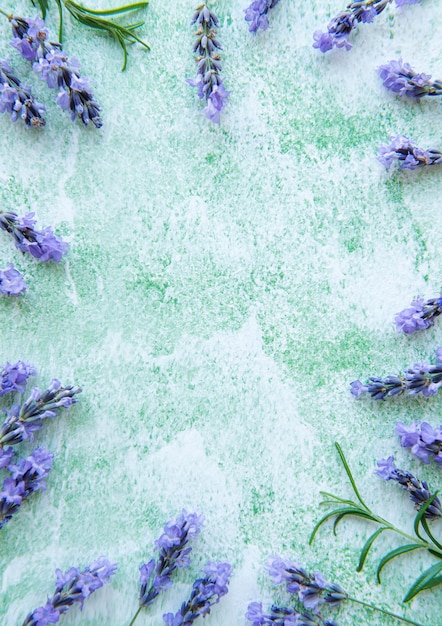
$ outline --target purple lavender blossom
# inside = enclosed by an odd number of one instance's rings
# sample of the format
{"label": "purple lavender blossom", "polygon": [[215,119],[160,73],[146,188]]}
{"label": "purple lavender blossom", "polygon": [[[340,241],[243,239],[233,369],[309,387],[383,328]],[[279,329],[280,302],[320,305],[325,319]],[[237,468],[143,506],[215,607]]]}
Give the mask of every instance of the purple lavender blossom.
{"label": "purple lavender blossom", "polygon": [[368,393],[374,400],[385,400],[385,398],[403,394],[413,396],[422,393],[423,396],[428,397],[437,394],[442,382],[442,353],[436,350],[436,365],[429,365],[425,363],[416,363],[410,368],[406,370],[403,375],[394,375],[383,378],[375,377],[370,377],[369,382],[364,385],[360,380],[353,381],[350,385],[350,391],[357,399],[364,393]]}
{"label": "purple lavender blossom", "polygon": [[395,322],[397,330],[406,334],[411,334],[417,331],[429,328],[434,325],[434,321],[442,312],[442,297],[434,298],[424,301],[422,297],[418,297],[412,301],[409,307],[399,312],[395,317]]}
{"label": "purple lavender blossom", "polygon": [[316,615],[303,612],[301,613],[292,608],[285,607],[281,607],[274,605],[271,606],[270,612],[266,613],[263,610],[262,604],[257,602],[253,602],[249,604],[247,612],[245,616],[248,621],[252,622],[252,626],[337,626],[336,622],[329,620],[324,620],[321,615]]}
{"label": "purple lavender blossom", "polygon": [[45,121],[43,115],[45,111],[45,107],[36,101],[32,95],[29,87],[23,86],[20,80],[14,75],[8,62],[0,59],[0,113],[10,113],[12,122],[16,122],[20,117],[28,127],[41,127],[45,125]]}
{"label": "purple lavender blossom", "polygon": [[[403,489],[407,491],[411,500],[414,504],[416,509],[418,510],[431,499],[433,494],[430,491],[426,482],[418,479],[409,472],[396,468],[394,464],[394,457],[391,456],[386,459],[382,459],[377,462],[378,468],[375,473],[386,481],[393,480],[399,483]],[[425,511],[424,516],[426,519],[433,520],[442,516],[442,504],[437,496]]]}
{"label": "purple lavender blossom", "polygon": [[12,517],[21,505],[23,501],[36,491],[46,488],[45,480],[51,468],[53,455],[49,451],[40,447],[35,449],[31,455],[25,459],[19,459],[18,464],[9,464],[7,468],[11,475],[4,480],[2,488],[0,492],[0,528],[2,528]]}
{"label": "purple lavender blossom", "polygon": [[10,17],[14,38],[10,44],[19,51],[23,57],[32,62],[34,71],[40,74],[50,88],[58,88],[57,104],[63,109],[70,111],[72,122],[78,117],[86,127],[90,121],[97,128],[102,127],[102,120],[100,116],[101,109],[94,97],[88,79],[80,76],[80,62],[74,58],[70,59],[61,49],[61,44],[49,41],[49,33],[42,19],[38,17],[31,19],[16,17]]}
{"label": "purple lavender blossom", "polygon": [[199,25],[196,34],[197,38],[193,50],[198,55],[196,59],[197,65],[197,79],[186,79],[187,84],[198,88],[198,98],[207,100],[207,106],[202,110],[208,119],[215,123],[219,123],[221,110],[226,106],[229,93],[225,88],[220,74],[221,70],[221,61],[217,50],[221,50],[221,46],[216,37],[216,27],[220,25],[217,17],[211,12],[204,2],[197,7],[191,23]]}
{"label": "purple lavender blossom", "polygon": [[400,435],[402,447],[406,447],[410,448],[411,452],[424,463],[428,464],[433,460],[438,464],[440,469],[442,469],[442,425],[438,428],[434,429],[429,423],[425,422],[420,423],[415,420],[410,427],[401,422],[396,423],[396,434]]}
{"label": "purple lavender blossom", "polygon": [[399,136],[390,136],[390,144],[380,144],[378,159],[385,167],[389,168],[393,163],[397,162],[400,168],[416,169],[418,167],[433,165],[442,163],[442,153],[437,150],[423,150],[414,145],[412,141],[407,137],[398,135]]}
{"label": "purple lavender blossom", "polygon": [[4,366],[0,367],[0,397],[8,393],[17,391],[21,393],[25,391],[26,382],[30,376],[35,375],[36,371],[33,365],[22,361],[19,361],[12,365],[8,361]]}
{"label": "purple lavender blossom", "polygon": [[33,256],[42,262],[52,261],[59,263],[68,250],[69,244],[64,242],[55,235],[50,227],[47,227],[41,231],[35,229],[36,220],[32,219],[35,213],[29,213],[20,219],[15,212],[9,211],[4,211],[0,209],[0,229],[6,231],[13,237],[16,247],[23,252],[28,252]]}
{"label": "purple lavender blossom", "polygon": [[57,623],[61,615],[67,612],[70,607],[77,603],[83,608],[84,600],[88,597],[95,591],[109,582],[110,578],[115,572],[117,568],[117,564],[109,562],[105,557],[100,557],[82,571],[76,568],[71,568],[63,574],[58,568],[56,571],[56,587],[54,595],[48,599],[46,605],[38,608],[28,615],[22,626],[44,626],[47,624]]}
{"label": "purple lavender blossom", "polygon": [[345,9],[332,18],[327,27],[327,32],[315,31],[313,36],[314,40],[313,47],[319,49],[323,54],[335,47],[350,50],[352,46],[347,39],[353,30],[361,23],[371,23],[377,15],[381,13],[392,0],[357,0],[354,2],[349,3]]}
{"label": "purple lavender blossom", "polygon": [[278,4],[279,0],[254,0],[249,7],[244,10],[245,14],[245,21],[250,22],[249,31],[255,33],[260,29],[265,30],[268,28],[269,24],[267,15],[269,10],[273,8]]}
{"label": "purple lavender blossom", "polygon": [[166,522],[163,533],[155,543],[155,547],[159,550],[159,556],[157,560],[152,559],[140,567],[140,581],[141,585],[139,599],[140,607],[149,607],[158,595],[172,584],[172,574],[178,568],[188,567],[190,563],[189,555],[192,549],[188,544],[190,540],[197,536],[200,531],[203,521],[203,517],[196,513],[188,513],[184,508],[179,516]]}
{"label": "purple lavender blossom", "polygon": [[400,57],[398,60],[391,60],[385,65],[381,65],[377,71],[385,87],[396,93],[400,96],[419,98],[426,96],[438,96],[442,95],[442,82],[438,80],[431,81],[431,76],[423,73],[419,74],[413,70],[409,64],[403,62]]}
{"label": "purple lavender blossom", "polygon": [[170,613],[162,615],[164,622],[169,626],[189,626],[200,616],[204,617],[210,613],[213,606],[219,602],[221,598],[228,593],[228,586],[232,568],[230,564],[209,562],[205,569],[205,577],[197,580],[193,583],[193,590],[187,602],[182,604],[181,608],[175,615]]}
{"label": "purple lavender blossom", "polygon": [[56,417],[58,410],[63,407],[68,408],[78,401],[74,396],[82,391],[80,387],[69,386],[63,387],[58,379],[53,379],[50,386],[46,390],[42,392],[36,387],[32,389],[30,397],[21,405],[15,404],[9,409],[3,409],[8,417],[0,428],[0,448],[6,445],[15,445],[29,438],[33,440],[34,436],[34,432],[40,430],[44,419]]}
{"label": "purple lavender blossom", "polygon": [[4,270],[0,270],[0,293],[8,295],[14,295],[14,296],[22,294],[27,288],[22,276],[20,272],[16,269],[15,269],[13,264],[10,262]]}

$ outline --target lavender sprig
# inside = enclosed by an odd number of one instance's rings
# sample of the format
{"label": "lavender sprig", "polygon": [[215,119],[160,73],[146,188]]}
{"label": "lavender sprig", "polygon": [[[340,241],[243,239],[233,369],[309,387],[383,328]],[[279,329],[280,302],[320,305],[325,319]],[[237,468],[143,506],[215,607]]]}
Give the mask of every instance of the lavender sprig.
{"label": "lavender sprig", "polygon": [[376,400],[385,400],[385,398],[404,394],[409,396],[413,396],[422,393],[423,396],[428,397],[437,394],[439,388],[442,383],[442,348],[438,348],[436,352],[436,365],[430,365],[423,363],[416,363],[410,368],[406,370],[403,375],[392,375],[384,378],[370,377],[368,383],[364,384],[358,380],[352,382],[350,386],[352,395],[358,398],[363,394],[367,393]]}
{"label": "lavender sprig", "polygon": [[72,121],[79,117],[85,126],[91,121],[96,128],[100,128],[103,124],[100,115],[101,110],[93,95],[90,84],[88,79],[80,76],[80,62],[75,58],[69,58],[61,49],[61,44],[49,41],[49,32],[46,28],[43,20],[39,17],[32,19],[11,16],[10,20],[14,37],[10,44],[15,48],[28,60],[33,62],[33,68],[47,84],[49,88],[58,88],[58,93],[56,101],[61,108],[70,112]]}
{"label": "lavender sprig", "polygon": [[396,314],[395,318],[395,322],[397,330],[406,334],[411,334],[417,331],[430,328],[434,325],[434,321],[442,312],[442,297],[432,298],[425,301],[422,297],[418,297],[412,301],[409,307]]}
{"label": "lavender sprig", "polygon": [[428,464],[433,460],[439,467],[442,471],[442,425],[438,428],[434,429],[429,423],[414,421],[409,427],[402,422],[397,422],[396,427],[396,434],[400,436],[402,447],[410,448],[411,452],[424,463]]}
{"label": "lavender sprig", "polygon": [[0,113],[10,113],[12,122],[16,122],[21,117],[27,127],[42,127],[46,124],[43,115],[45,111],[45,107],[34,99],[29,88],[22,85],[21,81],[14,75],[8,61],[0,59]]}
{"label": "lavender sprig", "polygon": [[35,214],[32,212],[27,214],[23,217],[19,218],[15,212],[9,211],[4,211],[0,208],[0,228],[11,235],[13,237],[16,247],[23,252],[28,252],[33,256],[42,262],[52,261],[59,263],[68,250],[69,244],[56,237],[50,226],[41,231],[35,229],[36,220],[32,219]]}
{"label": "lavender sprig", "polygon": [[139,607],[130,624],[132,626],[142,609],[150,606],[159,594],[173,584],[172,575],[177,568],[184,568],[190,565],[189,555],[192,549],[188,545],[190,540],[199,534],[204,518],[196,513],[189,513],[184,509],[177,517],[168,521],[164,527],[164,532],[155,543],[155,547],[160,551],[156,562],[154,558],[140,566],[140,584]]}
{"label": "lavender sprig", "polygon": [[409,472],[395,467],[394,462],[394,457],[391,456],[386,459],[382,459],[377,462],[378,468],[375,473],[383,479],[387,481],[392,480],[396,481],[405,490],[409,493],[409,498],[414,504],[416,509],[419,510],[431,499],[431,503],[425,510],[424,515],[426,519],[433,520],[442,517],[442,505],[438,497],[435,497],[429,490],[428,485],[425,481],[421,481]]}
{"label": "lavender sprig", "polygon": [[0,529],[6,524],[20,507],[23,501],[27,499],[31,494],[40,489],[45,490],[46,486],[45,480],[51,468],[53,456],[49,451],[44,448],[40,447],[34,450],[31,455],[25,459],[21,459],[15,464],[10,464],[13,454],[11,447],[0,454],[0,467],[5,467],[6,462],[8,462],[7,468],[11,475],[3,481],[2,491],[0,491]]}
{"label": "lavender sprig", "polygon": [[15,445],[29,438],[33,440],[34,436],[33,433],[41,429],[43,420],[56,417],[59,409],[71,407],[78,400],[74,396],[82,391],[80,387],[72,386],[62,387],[59,380],[53,379],[50,386],[46,390],[42,392],[36,387],[32,389],[30,397],[21,405],[15,404],[8,410],[3,409],[7,416],[6,420],[0,428],[0,448],[6,445]]}
{"label": "lavender sprig", "polygon": [[377,71],[385,87],[401,96],[416,98],[421,98],[424,96],[438,96],[442,95],[442,81],[437,80],[431,81],[431,75],[415,72],[408,63],[404,63],[400,57],[398,60],[391,60],[386,64],[379,67]]}
{"label": "lavender sprig", "polygon": [[25,291],[27,287],[25,282],[24,282],[22,274],[16,269],[12,263],[9,263],[5,269],[0,269],[0,293],[11,296],[12,295],[16,296],[21,294]]}
{"label": "lavender sprig", "polygon": [[217,17],[209,9],[205,3],[198,6],[191,22],[198,25],[198,29],[196,33],[197,38],[193,50],[198,55],[196,59],[197,65],[197,79],[186,79],[187,84],[198,88],[198,98],[206,98],[207,105],[202,111],[208,119],[215,123],[219,123],[221,110],[226,106],[229,93],[225,88],[220,74],[221,70],[221,61],[217,50],[221,50],[221,46],[216,37],[216,27],[220,25]]}
{"label": "lavender sprig", "polygon": [[389,168],[393,163],[397,163],[401,169],[407,168],[413,170],[419,167],[428,166],[442,163],[442,153],[438,150],[433,149],[425,150],[418,147],[408,138],[404,136],[398,135],[396,136],[390,136],[390,144],[381,144],[379,148],[379,154],[377,158],[385,167]]}
{"label": "lavender sprig", "polygon": [[35,375],[36,371],[33,365],[22,361],[19,361],[12,365],[8,362],[4,365],[0,367],[0,397],[8,393],[18,391],[16,392],[24,393],[27,380],[30,376]]}
{"label": "lavender sprig", "polygon": [[271,606],[270,612],[264,613],[262,603],[253,602],[248,605],[248,609],[245,616],[248,621],[252,622],[253,626],[309,626],[337,626],[336,622],[328,620],[324,620],[320,615],[315,615],[303,612],[301,613],[292,608],[286,607],[281,607],[274,605]]}
{"label": "lavender sprig", "polygon": [[249,7],[244,10],[245,14],[245,20],[250,23],[249,28],[249,32],[257,33],[258,29],[267,30],[269,24],[267,15],[270,9],[272,9],[278,4],[279,0],[254,0]]}
{"label": "lavender sprig", "polygon": [[229,563],[221,563],[209,562],[206,567],[204,577],[196,580],[193,584],[193,590],[187,602],[183,603],[180,609],[175,615],[173,613],[163,614],[163,620],[169,626],[190,626],[200,616],[204,617],[210,613],[213,606],[219,602],[222,597],[228,593],[228,586],[232,568]]}
{"label": "lavender sprig", "polygon": [[110,578],[115,572],[117,568],[117,564],[111,562],[104,557],[100,557],[82,571],[76,568],[71,568],[63,574],[58,568],[56,571],[56,587],[54,595],[48,599],[45,605],[36,609],[27,616],[22,626],[46,626],[46,624],[53,624],[58,622],[61,615],[67,612],[72,605],[77,604],[82,608],[85,599],[98,589],[102,587],[109,582]]}

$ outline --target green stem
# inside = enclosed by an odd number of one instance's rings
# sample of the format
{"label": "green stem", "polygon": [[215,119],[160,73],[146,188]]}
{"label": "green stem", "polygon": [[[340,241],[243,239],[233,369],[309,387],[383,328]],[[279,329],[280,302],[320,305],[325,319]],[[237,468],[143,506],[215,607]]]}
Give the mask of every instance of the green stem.
{"label": "green stem", "polygon": [[5,10],[0,9],[0,13],[2,14],[9,19],[11,16],[10,12],[9,14],[4,11]]}
{"label": "green stem", "polygon": [[410,624],[414,626],[425,626],[420,623],[414,621],[399,615],[395,614],[394,613],[371,604],[358,599],[351,597],[346,598],[352,602],[353,602],[370,609],[384,614],[397,620],[403,622]]}
{"label": "green stem", "polygon": [[[141,606],[140,605],[137,611],[133,617],[129,625],[129,626],[133,626],[133,625],[135,622],[143,607]],[[420,626],[422,625],[417,625]]]}

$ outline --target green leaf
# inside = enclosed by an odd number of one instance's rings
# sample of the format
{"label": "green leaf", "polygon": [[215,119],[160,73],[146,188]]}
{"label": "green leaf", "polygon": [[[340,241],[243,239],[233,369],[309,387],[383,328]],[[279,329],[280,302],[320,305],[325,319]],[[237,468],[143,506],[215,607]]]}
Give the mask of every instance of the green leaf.
{"label": "green leaf", "polygon": [[47,11],[49,7],[48,2],[48,0],[31,0],[33,5],[35,6],[39,5],[43,20],[44,19],[45,19]]}
{"label": "green leaf", "polygon": [[414,530],[416,534],[420,539],[424,541],[423,537],[420,534],[419,529],[419,525],[423,522],[425,513],[439,493],[437,492],[429,498],[420,508],[416,515],[414,522]]}
{"label": "green leaf", "polygon": [[[94,10],[87,7],[81,7],[84,12],[91,15],[100,16],[105,16],[116,15],[138,10],[143,9],[148,6],[148,1],[144,1],[138,2],[132,4],[126,5],[112,9],[106,10]],[[48,1],[44,0],[42,1]]]}
{"label": "green leaf", "polygon": [[406,595],[403,600],[403,602],[408,602],[421,592],[425,590],[433,587],[440,583],[435,582],[441,579],[441,577],[437,575],[442,571],[442,562],[439,562],[430,567],[421,574],[415,581],[408,591]]}
{"label": "green leaf", "polygon": [[359,491],[357,487],[349,466],[347,462],[344,454],[339,444],[335,441],[335,446],[337,450],[345,470],[350,481],[354,491],[357,498],[361,504],[365,509],[369,510],[359,493]]}
{"label": "green leaf", "polygon": [[381,583],[380,574],[382,570],[388,562],[401,555],[415,550],[424,547],[420,544],[407,544],[393,550],[386,554],[381,560],[378,566],[376,573],[377,582]]}
{"label": "green leaf", "polygon": [[[442,544],[437,541],[433,535],[429,527],[427,519],[424,517],[421,522],[424,529],[427,535],[436,547],[441,551],[442,551]],[[438,554],[439,558],[442,558],[442,554],[440,553]]]}
{"label": "green leaf", "polygon": [[377,538],[383,531],[388,530],[388,528],[383,526],[376,530],[368,539],[362,548],[360,557],[357,569],[358,572],[362,571],[368,554],[372,546]]}
{"label": "green leaf", "polygon": [[336,527],[339,522],[346,516],[351,515],[349,516],[361,517],[368,520],[376,522],[377,520],[368,512],[363,509],[359,508],[355,507],[351,507],[336,509],[326,514],[315,526],[312,532],[309,541],[310,546],[316,534],[319,529],[325,522],[334,517],[336,517],[333,527],[333,531],[336,535]]}

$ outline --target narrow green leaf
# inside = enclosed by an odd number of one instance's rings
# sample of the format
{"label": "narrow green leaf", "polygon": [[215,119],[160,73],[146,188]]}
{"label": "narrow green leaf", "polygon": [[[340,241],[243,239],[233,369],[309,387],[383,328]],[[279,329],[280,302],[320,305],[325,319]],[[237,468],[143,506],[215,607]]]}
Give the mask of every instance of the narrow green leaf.
{"label": "narrow green leaf", "polygon": [[95,10],[76,4],[78,3],[71,2],[74,4],[80,9],[86,13],[92,15],[101,16],[105,16],[116,15],[134,11],[143,9],[148,6],[148,0],[143,2],[139,2],[114,8],[115,9],[101,10]]}
{"label": "narrow green leaf", "polygon": [[386,527],[382,526],[373,533],[368,539],[364,545],[361,551],[359,562],[357,568],[358,572],[362,571],[368,554],[377,537],[384,531],[389,529]]}
{"label": "narrow green leaf", "polygon": [[335,442],[335,446],[341,459],[341,461],[353,488],[355,494],[359,501],[365,509],[369,510],[367,506],[360,495],[351,471],[341,447],[340,447],[339,443]]}
{"label": "narrow green leaf", "polygon": [[31,0],[33,5],[35,6],[39,5],[43,20],[44,19],[45,19],[48,8],[48,0]]}
{"label": "narrow green leaf", "polygon": [[337,533],[337,527],[340,522],[344,517],[349,516],[361,517],[370,521],[376,521],[370,514],[363,510],[359,508],[350,507],[346,509],[341,509],[340,515],[337,515],[333,525],[333,532],[335,536]]}
{"label": "narrow green leaf", "polygon": [[416,515],[414,522],[414,530],[417,536],[422,540],[424,540],[419,531],[419,526],[424,519],[425,513],[439,493],[437,492],[429,498],[420,508]]}
{"label": "narrow green leaf", "polygon": [[388,562],[401,555],[407,553],[423,547],[421,544],[407,544],[393,550],[388,553],[383,557],[379,563],[376,573],[377,582],[381,583],[380,574],[382,570]]}
{"label": "narrow green leaf", "polygon": [[442,562],[439,562],[430,567],[421,574],[415,581],[408,591],[405,597],[404,596],[403,602],[408,602],[421,592],[432,587],[432,581],[441,578],[437,575],[442,571]]}

